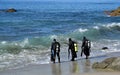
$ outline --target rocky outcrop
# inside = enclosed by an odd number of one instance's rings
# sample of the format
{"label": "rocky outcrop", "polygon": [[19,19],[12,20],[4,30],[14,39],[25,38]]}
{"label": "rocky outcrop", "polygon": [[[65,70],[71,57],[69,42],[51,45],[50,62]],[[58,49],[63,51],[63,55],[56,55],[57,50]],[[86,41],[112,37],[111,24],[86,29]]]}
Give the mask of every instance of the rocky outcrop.
{"label": "rocky outcrop", "polygon": [[118,71],[120,71],[120,57],[113,57],[109,58],[104,60],[105,61],[99,62],[95,62],[92,66],[92,68],[97,69],[110,69]]}
{"label": "rocky outcrop", "polygon": [[17,12],[17,10],[13,8],[6,10],[6,12]]}
{"label": "rocky outcrop", "polygon": [[108,47],[103,47],[102,50],[104,50],[108,49]]}
{"label": "rocky outcrop", "polygon": [[117,8],[117,9],[110,11],[105,11],[105,14],[112,16],[120,16],[120,7]]}

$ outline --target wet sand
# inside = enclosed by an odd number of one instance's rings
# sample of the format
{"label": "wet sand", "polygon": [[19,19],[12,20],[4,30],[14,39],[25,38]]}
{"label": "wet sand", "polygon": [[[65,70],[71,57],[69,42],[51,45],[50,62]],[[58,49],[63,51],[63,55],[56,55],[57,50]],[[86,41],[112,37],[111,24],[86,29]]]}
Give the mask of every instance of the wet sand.
{"label": "wet sand", "polygon": [[119,75],[120,73],[120,72],[96,72],[92,73],[88,73],[78,74],[73,74],[76,75]]}
{"label": "wet sand", "polygon": [[118,56],[120,54],[118,53],[111,53],[113,54],[104,55],[106,56],[93,57],[86,60],[87,59],[79,59],[76,61],[72,61],[74,62],[70,61],[64,62],[64,61],[60,63],[58,63],[52,64],[54,63],[47,64],[43,64],[33,65],[31,64],[21,68],[16,69],[12,69],[1,71],[0,70],[0,75],[102,75],[100,74],[105,75],[109,75],[107,74],[112,75],[119,75],[120,72],[111,71],[107,71],[103,70],[104,71],[98,70],[96,70],[92,69],[92,64],[97,61],[101,61],[105,59],[106,58],[114,56]]}

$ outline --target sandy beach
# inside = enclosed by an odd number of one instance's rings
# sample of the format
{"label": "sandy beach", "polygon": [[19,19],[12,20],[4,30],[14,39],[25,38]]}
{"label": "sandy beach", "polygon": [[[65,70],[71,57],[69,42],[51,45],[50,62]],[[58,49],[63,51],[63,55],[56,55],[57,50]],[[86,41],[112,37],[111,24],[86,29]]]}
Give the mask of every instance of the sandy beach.
{"label": "sandy beach", "polygon": [[119,53],[113,53],[103,56],[92,58],[85,60],[87,59],[81,59],[71,62],[73,61],[70,61],[58,63],[52,64],[54,63],[46,64],[38,64],[36,65],[30,64],[24,67],[15,69],[11,69],[2,71],[0,71],[0,75],[81,75],[79,74],[84,75],[102,75],[100,74],[105,75],[109,75],[107,74],[112,75],[119,75],[119,72],[114,71],[110,70],[98,70],[92,69],[92,64],[97,61],[101,61],[105,59],[106,58],[114,56],[119,56]]}

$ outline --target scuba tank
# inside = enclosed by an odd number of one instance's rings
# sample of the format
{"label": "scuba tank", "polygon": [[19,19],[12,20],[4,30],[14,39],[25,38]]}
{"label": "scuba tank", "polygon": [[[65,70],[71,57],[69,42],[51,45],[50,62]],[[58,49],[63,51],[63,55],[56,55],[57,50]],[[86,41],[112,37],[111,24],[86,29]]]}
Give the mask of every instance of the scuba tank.
{"label": "scuba tank", "polygon": [[59,52],[59,46],[60,45],[56,44],[56,52]]}
{"label": "scuba tank", "polygon": [[87,40],[85,42],[85,47],[88,48],[90,47],[90,42],[91,41]]}
{"label": "scuba tank", "polygon": [[77,43],[74,43],[74,46],[75,52],[78,52],[78,47]]}

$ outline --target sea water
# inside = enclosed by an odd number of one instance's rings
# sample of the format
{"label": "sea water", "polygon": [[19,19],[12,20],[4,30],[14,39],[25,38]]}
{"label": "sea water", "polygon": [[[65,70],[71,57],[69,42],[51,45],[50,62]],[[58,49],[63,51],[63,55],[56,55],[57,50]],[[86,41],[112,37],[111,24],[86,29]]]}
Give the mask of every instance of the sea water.
{"label": "sea water", "polygon": [[[24,66],[30,64],[49,64],[50,62],[50,48],[52,40],[55,38],[60,42],[61,46],[61,51],[60,55],[61,57],[61,61],[69,61],[68,56],[68,47],[67,42],[68,44],[68,38],[72,38],[74,41],[78,42],[78,50],[79,48],[78,55],[78,59],[81,59],[85,57],[80,57],[81,48],[81,44],[83,36],[86,36],[91,42],[91,53],[90,57],[95,57],[103,55],[110,52],[116,52],[120,51],[120,17],[111,17],[105,14],[104,11],[107,10],[113,10],[119,7],[120,3],[118,2],[101,2],[103,3],[97,2],[43,2],[37,1],[39,2],[34,1],[30,2],[13,2],[15,1],[9,2],[0,1],[0,68],[1,70],[11,68],[15,68]],[[4,12],[4,10],[6,10],[10,8],[14,8],[18,11],[13,13]],[[102,50],[102,47],[108,47],[108,49],[106,50]]]}

